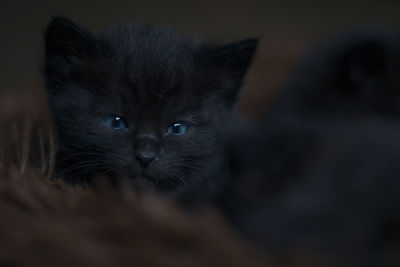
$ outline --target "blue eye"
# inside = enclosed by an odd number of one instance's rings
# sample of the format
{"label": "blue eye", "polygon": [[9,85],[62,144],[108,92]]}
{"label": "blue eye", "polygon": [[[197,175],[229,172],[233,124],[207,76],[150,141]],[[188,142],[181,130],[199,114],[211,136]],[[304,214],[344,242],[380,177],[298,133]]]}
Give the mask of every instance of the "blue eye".
{"label": "blue eye", "polygon": [[125,129],[126,127],[126,125],[122,118],[118,116],[114,115],[110,115],[108,116],[104,116],[103,118],[104,124],[108,127],[116,130]]}
{"label": "blue eye", "polygon": [[174,124],[167,128],[167,133],[178,136],[181,135],[185,134],[189,126],[187,124],[180,122],[176,123],[174,123]]}

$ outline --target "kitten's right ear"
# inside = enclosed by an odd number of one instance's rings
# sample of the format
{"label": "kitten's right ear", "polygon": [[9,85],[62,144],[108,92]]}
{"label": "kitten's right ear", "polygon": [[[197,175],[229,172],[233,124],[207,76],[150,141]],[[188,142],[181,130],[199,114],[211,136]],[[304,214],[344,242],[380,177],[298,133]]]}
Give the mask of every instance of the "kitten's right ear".
{"label": "kitten's right ear", "polygon": [[206,46],[203,51],[206,53],[204,57],[208,60],[208,62],[214,71],[224,83],[219,92],[227,99],[230,104],[234,103],[237,99],[240,87],[241,87],[246,73],[251,63],[257,49],[259,41],[258,39],[246,39],[241,41],[221,46]]}
{"label": "kitten's right ear", "polygon": [[83,55],[90,50],[90,44],[93,42],[94,38],[91,34],[80,27],[70,20],[66,18],[62,17],[55,17],[50,23],[46,30],[45,35],[46,56],[47,58],[55,56],[63,58],[74,57],[79,57]]}

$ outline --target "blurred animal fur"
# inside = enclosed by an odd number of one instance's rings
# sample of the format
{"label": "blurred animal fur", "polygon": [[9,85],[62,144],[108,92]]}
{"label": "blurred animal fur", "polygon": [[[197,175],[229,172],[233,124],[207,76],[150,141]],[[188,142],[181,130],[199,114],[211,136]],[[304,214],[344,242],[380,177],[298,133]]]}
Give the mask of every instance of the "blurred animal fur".
{"label": "blurred animal fur", "polygon": [[[228,217],[246,236],[262,245],[273,256],[281,255],[284,260],[295,247],[312,248],[321,252],[328,261],[340,258],[353,266],[383,266],[400,252],[400,132],[400,34],[385,29],[358,31],[332,38],[312,51],[299,65],[288,83],[281,91],[267,112],[263,127],[244,132],[242,141],[233,140],[239,148],[234,166],[239,179],[232,183],[233,188],[225,208]],[[392,265],[399,264],[399,258]]]}

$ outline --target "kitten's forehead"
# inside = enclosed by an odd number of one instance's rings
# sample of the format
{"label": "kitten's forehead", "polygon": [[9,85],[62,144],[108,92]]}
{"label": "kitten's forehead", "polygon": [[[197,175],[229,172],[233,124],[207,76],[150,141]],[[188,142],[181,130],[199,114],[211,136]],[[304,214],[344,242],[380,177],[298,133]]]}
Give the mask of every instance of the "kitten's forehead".
{"label": "kitten's forehead", "polygon": [[114,69],[122,76],[125,84],[132,92],[135,97],[145,101],[149,97],[154,103],[159,102],[163,102],[172,96],[190,94],[189,90],[183,91],[179,91],[184,88],[188,88],[199,82],[200,69],[195,66],[195,60],[198,47],[196,43],[192,40],[181,36],[167,29],[159,29],[148,26],[149,27],[125,27],[114,29],[107,33],[105,39],[112,48],[113,53],[109,58],[113,65],[117,64]]}
{"label": "kitten's forehead", "polygon": [[[176,118],[190,111],[200,110],[208,98],[206,97],[199,97],[193,94],[185,94],[183,90],[168,91],[166,95],[158,95],[149,90],[139,90],[133,89],[123,94],[119,94],[120,102],[128,112],[138,115],[153,115],[153,117],[159,117]],[[137,91],[143,91],[139,95]]]}

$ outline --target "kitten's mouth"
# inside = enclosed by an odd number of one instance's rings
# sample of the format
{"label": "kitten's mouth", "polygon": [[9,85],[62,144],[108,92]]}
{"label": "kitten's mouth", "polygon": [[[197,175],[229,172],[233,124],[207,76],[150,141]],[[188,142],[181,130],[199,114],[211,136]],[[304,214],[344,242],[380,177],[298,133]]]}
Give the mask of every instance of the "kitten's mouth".
{"label": "kitten's mouth", "polygon": [[151,181],[154,180],[150,177],[142,173],[140,173],[133,178],[136,180],[147,180]]}
{"label": "kitten's mouth", "polygon": [[178,186],[183,185],[179,183],[175,183],[169,179],[165,178],[161,179],[157,176],[150,176],[148,175],[144,172],[140,172],[136,175],[132,176],[131,180],[135,188],[139,189],[140,190],[154,190],[159,191],[166,192],[173,190]]}
{"label": "kitten's mouth", "polygon": [[133,179],[133,182],[136,188],[137,187],[139,189],[153,188],[154,187],[154,183],[151,178],[142,174],[138,174],[140,175],[136,175]]}
{"label": "kitten's mouth", "polygon": [[141,173],[141,174],[135,176],[132,180],[134,187],[140,190],[155,190],[168,191],[172,189],[171,184],[167,183],[163,183],[162,181],[158,181],[152,178]]}

